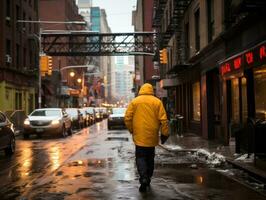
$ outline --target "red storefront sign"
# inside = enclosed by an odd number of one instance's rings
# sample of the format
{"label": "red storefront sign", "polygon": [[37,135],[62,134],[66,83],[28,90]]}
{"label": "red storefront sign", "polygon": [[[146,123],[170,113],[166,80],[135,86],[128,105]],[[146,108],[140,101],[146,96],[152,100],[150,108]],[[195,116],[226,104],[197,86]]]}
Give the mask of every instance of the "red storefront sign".
{"label": "red storefront sign", "polygon": [[226,60],[225,62],[221,63],[219,69],[220,69],[220,73],[222,76],[230,74],[252,67],[260,66],[264,64],[266,64],[266,44],[265,42],[262,44],[258,45],[255,47],[242,53],[232,57]]}

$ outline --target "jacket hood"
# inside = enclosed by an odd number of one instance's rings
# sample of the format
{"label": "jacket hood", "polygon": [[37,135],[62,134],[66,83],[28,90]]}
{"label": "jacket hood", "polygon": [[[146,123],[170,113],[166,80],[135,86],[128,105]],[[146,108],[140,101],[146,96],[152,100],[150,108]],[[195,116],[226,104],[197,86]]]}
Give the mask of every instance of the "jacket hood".
{"label": "jacket hood", "polygon": [[140,89],[138,94],[141,95],[154,95],[153,88],[154,87],[150,84],[148,83],[144,83],[146,84],[142,85]]}

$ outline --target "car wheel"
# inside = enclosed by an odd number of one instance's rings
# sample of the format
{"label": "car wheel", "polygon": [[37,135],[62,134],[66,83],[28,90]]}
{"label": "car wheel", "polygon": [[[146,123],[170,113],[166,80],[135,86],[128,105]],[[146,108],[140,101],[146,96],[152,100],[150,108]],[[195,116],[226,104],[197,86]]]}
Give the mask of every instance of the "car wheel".
{"label": "car wheel", "polygon": [[5,149],[5,153],[6,155],[10,155],[14,154],[15,150],[15,146],[16,146],[15,142],[15,138],[13,135],[10,140],[10,142],[9,146]]}
{"label": "car wheel", "polygon": [[62,137],[66,137],[67,135],[67,131],[64,125],[62,128],[62,129],[61,133]]}
{"label": "car wheel", "polygon": [[70,126],[68,130],[68,135],[72,135],[73,134],[72,130],[72,126]]}

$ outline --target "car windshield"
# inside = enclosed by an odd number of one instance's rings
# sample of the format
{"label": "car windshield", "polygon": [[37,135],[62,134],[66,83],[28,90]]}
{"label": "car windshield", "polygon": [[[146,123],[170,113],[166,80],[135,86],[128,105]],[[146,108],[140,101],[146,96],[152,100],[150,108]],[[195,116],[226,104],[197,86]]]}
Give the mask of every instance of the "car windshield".
{"label": "car windshield", "polygon": [[78,115],[78,111],[75,109],[66,109],[65,111],[71,116],[77,116]]}
{"label": "car windshield", "polygon": [[86,111],[91,114],[93,114],[93,108],[87,108]]}
{"label": "car windshield", "polygon": [[112,111],[113,114],[125,114],[126,110],[126,108],[114,108]]}
{"label": "car windshield", "polygon": [[61,116],[61,114],[60,110],[38,110],[34,111],[31,115],[32,116]]}

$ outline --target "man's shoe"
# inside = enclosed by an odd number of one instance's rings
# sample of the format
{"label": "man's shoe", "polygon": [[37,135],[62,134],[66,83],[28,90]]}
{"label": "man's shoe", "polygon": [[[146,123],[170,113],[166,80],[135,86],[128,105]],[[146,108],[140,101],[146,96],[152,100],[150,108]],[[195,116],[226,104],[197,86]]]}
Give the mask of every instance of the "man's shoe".
{"label": "man's shoe", "polygon": [[146,192],[147,188],[146,189],[146,184],[141,184],[141,186],[139,188],[139,192]]}

